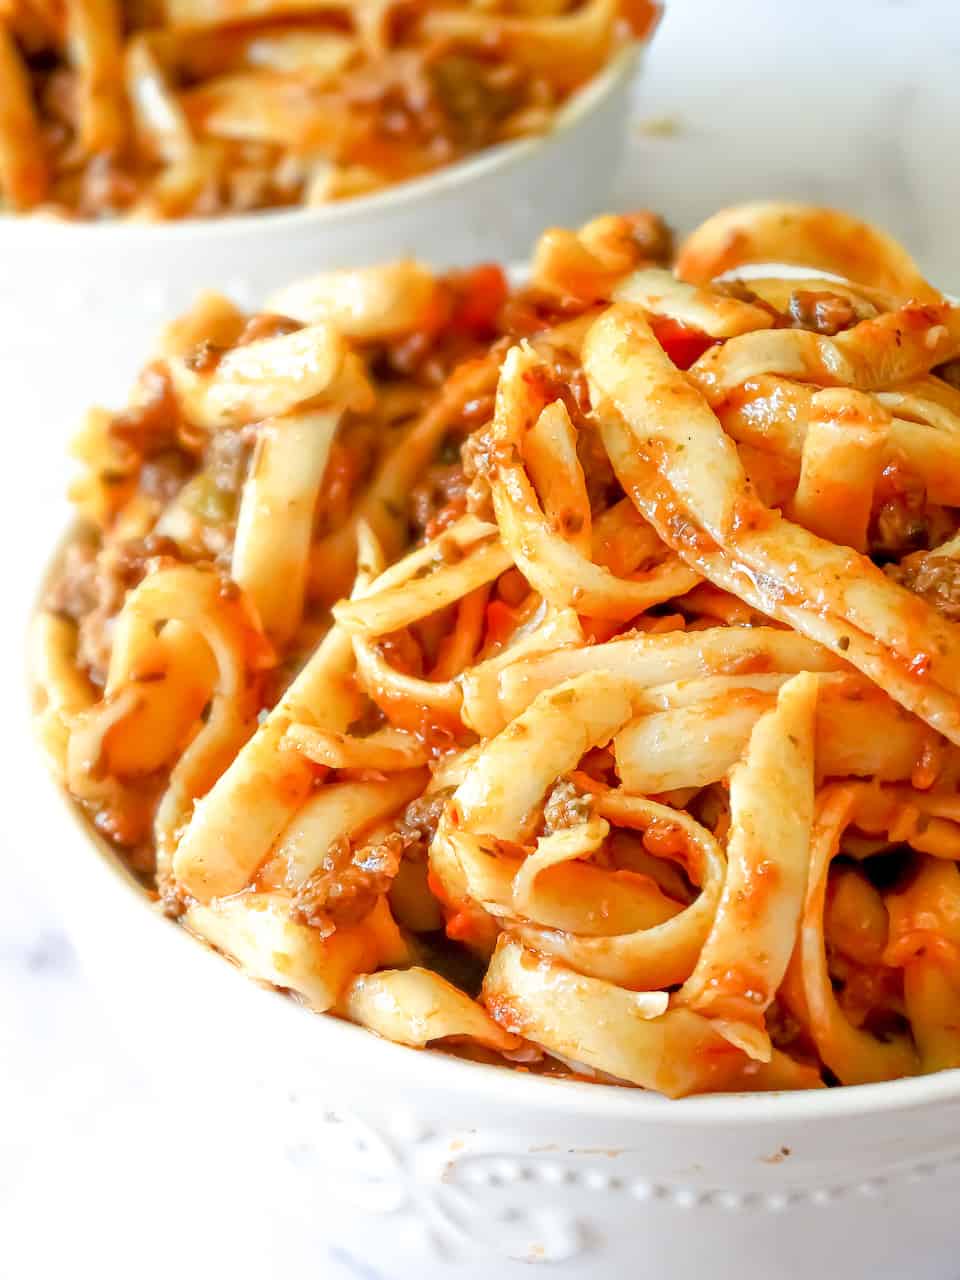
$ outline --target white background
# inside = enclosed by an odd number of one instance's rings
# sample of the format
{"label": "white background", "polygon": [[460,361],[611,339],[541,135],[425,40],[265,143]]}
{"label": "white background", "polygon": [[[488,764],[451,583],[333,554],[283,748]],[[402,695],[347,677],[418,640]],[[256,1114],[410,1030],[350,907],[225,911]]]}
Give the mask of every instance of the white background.
{"label": "white background", "polygon": [[[125,1041],[123,1009],[103,1010],[85,980],[41,876],[45,852],[22,838],[4,843],[0,898],[0,1277],[22,1280],[66,1274],[126,1277],[229,1275],[236,1280],[304,1271],[333,1280],[365,1274],[346,1257],[317,1256],[302,1203],[289,1194],[285,1152],[262,1153],[251,1170],[237,1118],[210,1113],[201,1132],[182,1124],[182,1108]],[[731,201],[774,195],[834,203],[873,218],[905,240],[928,273],[946,288],[960,293],[958,114],[960,107],[960,10],[952,0],[909,3],[903,0],[671,0],[638,91],[629,151],[614,204],[657,207],[682,229]],[[2,405],[7,467],[2,477],[3,567],[15,599],[27,572],[15,528],[24,513],[42,511],[52,539],[59,518],[63,440],[57,431],[42,440],[19,437],[16,406]],[[3,718],[3,813],[17,806],[18,758],[31,747],[16,736],[17,717]],[[8,669],[18,658],[0,653]],[[17,629],[6,617],[1,632]]]}

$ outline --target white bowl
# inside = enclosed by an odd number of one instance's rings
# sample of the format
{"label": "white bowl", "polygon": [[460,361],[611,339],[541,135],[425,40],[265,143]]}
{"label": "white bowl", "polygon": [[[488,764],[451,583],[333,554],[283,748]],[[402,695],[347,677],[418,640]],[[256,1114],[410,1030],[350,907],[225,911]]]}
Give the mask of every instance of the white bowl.
{"label": "white bowl", "polygon": [[35,217],[0,216],[0,347],[6,398],[35,429],[67,422],[95,396],[123,395],[162,323],[189,305],[202,288],[220,289],[247,307],[293,278],[330,267],[370,264],[412,254],[442,267],[526,258],[538,234],[548,225],[576,224],[605,208],[626,138],[632,82],[643,48],[637,43],[623,49],[605,69],[567,102],[547,135],[498,146],[448,168],[373,195],[319,208],[166,223],[120,222],[90,224]]}
{"label": "white bowl", "polygon": [[[248,1162],[254,1195],[258,1163],[250,1116],[276,1147],[296,1150],[295,1193],[316,1233],[316,1247],[302,1264],[313,1267],[326,1244],[338,1245],[368,1280],[509,1280],[529,1276],[529,1263],[540,1262],[546,1275],[591,1280],[812,1280],[947,1280],[956,1274],[955,1200],[960,1190],[960,1072],[811,1093],[714,1096],[672,1101],[638,1090],[544,1078],[396,1046],[334,1018],[314,1015],[273,991],[262,989],[159,913],[110,848],[95,837],[20,738],[16,801],[5,806],[12,847],[46,868],[82,957],[123,1027],[125,1042],[138,1048],[173,1097],[211,1098],[238,1117],[237,1149],[222,1156]],[[13,732],[29,734],[22,717],[13,716]]]}

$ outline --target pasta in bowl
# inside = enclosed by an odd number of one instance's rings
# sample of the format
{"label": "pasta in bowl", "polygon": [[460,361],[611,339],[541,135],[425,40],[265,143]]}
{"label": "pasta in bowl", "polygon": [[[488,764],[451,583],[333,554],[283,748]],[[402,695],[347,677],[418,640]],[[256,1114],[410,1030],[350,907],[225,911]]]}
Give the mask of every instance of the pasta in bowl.
{"label": "pasta in bowl", "polygon": [[[82,522],[62,556],[34,630],[35,721],[50,766],[99,831],[121,849],[167,912],[258,980],[404,1045],[434,1045],[486,1062],[681,1095],[868,1084],[957,1066],[959,635],[956,624],[960,315],[886,235],[834,211],[775,204],[728,209],[694,231],[671,261],[668,233],[652,215],[610,216],[541,237],[527,281],[512,288],[496,266],[441,275],[417,263],[320,275],[283,288],[254,316],[211,294],[168,329],[122,412],[91,411],[76,446],[84,468],[73,493]],[[803,266],[805,277],[755,271],[768,262]]]}
{"label": "pasta in bowl", "polygon": [[569,98],[603,70],[617,50],[650,34],[658,12],[648,0],[527,0],[519,4],[437,0],[413,5],[405,0],[145,0],[124,6],[117,0],[6,0],[0,11],[0,206],[18,213],[41,209],[77,218],[211,216],[342,200],[414,178],[499,144],[547,133]]}

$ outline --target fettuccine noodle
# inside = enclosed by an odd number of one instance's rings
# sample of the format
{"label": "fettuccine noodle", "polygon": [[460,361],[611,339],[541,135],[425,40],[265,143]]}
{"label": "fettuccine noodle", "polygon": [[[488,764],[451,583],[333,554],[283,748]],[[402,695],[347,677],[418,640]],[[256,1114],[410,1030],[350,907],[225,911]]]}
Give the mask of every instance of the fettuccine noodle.
{"label": "fettuccine noodle", "polygon": [[[842,214],[802,206],[751,205],[717,214],[689,237],[670,268],[664,227],[649,214],[604,218],[542,237],[526,284],[511,288],[495,266],[439,276],[420,263],[327,274],[290,285],[254,317],[211,294],[167,330],[123,411],[92,410],[78,439],[77,524],[35,624],[37,729],[50,768],[183,925],[258,979],[398,1043],[668,1093],[843,1086],[960,1066],[960,314],[889,237]],[[429,9],[431,31],[465,32],[480,12]],[[525,23],[559,40],[570,15]],[[193,6],[216,24],[223,4]],[[88,127],[107,128],[107,100]]]}

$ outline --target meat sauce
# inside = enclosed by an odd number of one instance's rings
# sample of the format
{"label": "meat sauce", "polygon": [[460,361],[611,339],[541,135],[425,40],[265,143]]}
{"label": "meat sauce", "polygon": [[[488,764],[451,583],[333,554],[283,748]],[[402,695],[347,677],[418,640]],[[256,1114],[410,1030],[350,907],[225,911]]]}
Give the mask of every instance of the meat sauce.
{"label": "meat sauce", "polygon": [[[167,374],[160,364],[147,368],[132,407],[110,419],[107,432],[120,480],[148,501],[145,529],[118,537],[110,516],[100,530],[70,546],[49,598],[50,609],[78,624],[78,663],[101,688],[106,680],[113,623],[126,595],[152,568],[198,558],[183,540],[154,528],[159,512],[199,478],[223,498],[218,514],[228,563],[236,509],[259,424],[201,435],[183,421]],[[543,361],[528,379],[536,407],[562,400],[577,430],[578,454],[592,508],[603,511],[624,497],[597,429],[587,379],[574,353],[544,333],[551,325],[591,309],[528,290],[511,291],[501,268],[487,264],[443,277],[416,333],[369,345],[363,352],[376,379],[415,391],[415,403],[427,406],[452,370],[492,349],[498,359],[522,328]],[[453,787],[423,794],[375,836],[334,842],[293,897],[291,919],[324,937],[366,918],[375,902],[392,888],[402,863],[415,863],[425,880],[427,852]],[[901,616],[909,657],[898,658],[914,680],[926,680],[937,657],[911,641],[925,600],[950,620],[960,620],[960,567],[949,552],[939,550],[946,527],[903,459],[888,459],[877,487],[869,550],[916,598]],[[435,538],[467,511],[492,519],[489,488],[499,447],[489,431],[495,397],[484,390],[451,414],[434,460],[410,491],[406,513],[411,544]],[[383,424],[358,412],[345,416],[331,448],[312,531],[317,540],[342,526],[379,462]],[[449,751],[476,742],[467,724],[387,688],[371,692],[349,733],[362,737],[391,722],[420,737],[435,764]],[[839,1002],[854,1024],[895,1029],[903,991],[879,957],[850,957],[837,945],[829,958]],[[734,597],[707,586],[631,620],[582,618],[586,638],[601,641],[623,632],[714,624],[717,618],[751,626],[759,616]],[[596,813],[598,792],[616,783],[615,751],[606,743],[581,759],[579,773],[562,775],[547,791],[537,835],[547,837],[586,822]],[[486,657],[501,651],[538,605],[522,572],[512,567],[478,589],[476,651]],[[645,473],[637,479],[636,505],[652,511],[665,541],[702,562],[721,549],[661,479],[672,459],[665,451],[642,460],[650,472],[649,491],[639,492]],[[113,796],[93,813],[98,828],[139,856],[165,778],[149,776]],[[372,641],[373,652],[403,676],[429,681],[444,629],[429,617]],[[459,956],[486,950],[496,929],[488,913],[447,893],[431,872],[428,885],[445,910],[445,938],[435,940],[438,953]],[[858,320],[855,306],[830,292],[796,291],[777,322],[833,337]],[[682,899],[696,898],[689,835],[681,823],[658,817],[638,837],[644,855],[677,864]],[[687,808],[721,839],[731,824],[728,778],[660,801]],[[675,367],[686,370],[716,342],[706,333],[670,320],[654,320],[653,332]],[[758,850],[737,900],[745,918],[763,917],[779,887],[777,865]],[[718,974],[715,994],[741,1003],[745,1019],[766,996],[748,958]],[[273,705],[295,662],[325,621],[315,613],[265,684],[260,713]],[[748,493],[730,508],[733,536],[770,526],[780,519]],[[236,345],[293,332],[299,325],[286,317],[262,313],[249,319]],[[755,592],[773,606],[804,603],[801,594],[743,568]],[[743,677],[777,669],[760,645],[714,673]],[[794,1043],[790,1011],[777,1005],[770,1017],[776,1043]],[[191,367],[212,372],[224,352],[208,345],[192,353]],[[524,1020],[506,998],[493,997],[490,1010],[520,1031]],[[923,749],[913,781],[937,777],[937,748]],[[612,836],[597,853],[596,865],[617,868]],[[437,548],[453,564],[463,553],[451,538]],[[702,1050],[729,1059],[729,1045]],[[573,699],[568,689],[553,696],[556,706]],[[447,811],[451,827],[463,818],[452,805]],[[318,765],[307,787],[329,775]],[[514,737],[530,730],[514,721]],[[849,566],[864,568],[851,552]]]}

